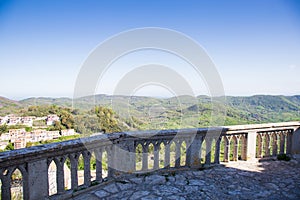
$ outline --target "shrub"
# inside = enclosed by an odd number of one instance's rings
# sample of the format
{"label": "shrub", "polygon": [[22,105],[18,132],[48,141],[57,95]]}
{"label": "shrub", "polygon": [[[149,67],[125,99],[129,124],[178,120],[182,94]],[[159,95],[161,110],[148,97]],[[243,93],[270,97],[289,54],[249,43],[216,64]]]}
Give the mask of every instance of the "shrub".
{"label": "shrub", "polygon": [[291,158],[285,154],[279,154],[277,157],[278,160],[282,160],[287,161],[291,160]]}

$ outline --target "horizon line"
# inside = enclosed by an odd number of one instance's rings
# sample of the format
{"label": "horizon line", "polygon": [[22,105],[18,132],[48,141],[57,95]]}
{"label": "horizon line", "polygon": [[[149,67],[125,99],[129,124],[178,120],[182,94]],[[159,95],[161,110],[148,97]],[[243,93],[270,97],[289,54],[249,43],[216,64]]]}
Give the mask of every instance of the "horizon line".
{"label": "horizon line", "polygon": [[72,100],[73,99],[77,99],[95,96],[101,96],[101,95],[110,97],[114,96],[133,97],[141,97],[150,98],[163,99],[167,99],[177,97],[188,96],[197,98],[203,96],[211,98],[225,97],[244,97],[263,96],[284,96],[288,97],[295,96],[299,96],[300,94],[289,94],[291,95],[283,94],[266,94],[260,93],[256,94],[244,95],[225,95],[215,96],[213,97],[209,95],[205,94],[200,94],[195,96],[187,95],[189,94],[185,95],[171,96],[164,96],[144,95],[132,95],[112,94],[108,94],[102,93],[100,94],[96,94],[78,97],[76,98],[68,96],[33,96],[16,98],[12,97],[0,96],[0,98],[4,98],[10,100],[17,101],[21,101],[29,99],[37,99],[41,98],[54,99],[62,99],[64,98]]}

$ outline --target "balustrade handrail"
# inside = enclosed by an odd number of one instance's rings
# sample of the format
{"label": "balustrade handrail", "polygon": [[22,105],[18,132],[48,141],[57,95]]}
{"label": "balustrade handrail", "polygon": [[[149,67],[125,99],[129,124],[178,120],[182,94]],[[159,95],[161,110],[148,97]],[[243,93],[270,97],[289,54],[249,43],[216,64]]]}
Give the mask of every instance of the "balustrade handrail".
{"label": "balustrade handrail", "polygon": [[227,128],[227,132],[239,131],[243,131],[260,130],[258,129],[267,130],[273,129],[288,128],[296,128],[300,126],[300,122],[296,121],[291,121],[293,122],[285,122],[273,123],[255,124],[237,125],[228,126],[224,126],[224,128]]}
{"label": "balustrade handrail", "polygon": [[108,134],[103,134],[71,140],[40,145],[27,148],[20,149],[3,152],[0,153],[0,166],[5,167],[14,165],[26,162],[38,160],[46,156],[49,157],[53,157],[92,148],[96,146],[103,146],[107,144],[114,144],[118,140],[141,140],[149,138],[153,140],[160,137],[174,137],[177,133],[184,134],[195,133],[199,134],[201,133],[203,134],[209,131],[213,132],[214,131],[225,133],[227,129],[220,127],[213,127],[211,128],[196,128],[182,129],[156,130],[136,131],[120,132]]}
{"label": "balustrade handrail", "polygon": [[300,122],[295,121],[291,122],[269,123],[261,124],[241,125],[225,126],[221,127],[201,128],[179,129],[160,130],[160,131],[155,130],[137,131],[122,132],[109,134],[104,134],[87,137],[65,141],[48,144],[40,145],[22,149],[8,151],[0,153],[0,166],[4,167],[9,165],[5,163],[8,162],[15,164],[19,158],[23,161],[37,160],[39,158],[45,153],[50,157],[60,154],[59,150],[70,151],[74,151],[79,149],[74,149],[72,148],[81,147],[87,147],[92,144],[97,143],[98,146],[100,141],[104,143],[109,141],[112,142],[115,140],[122,138],[122,139],[131,138],[148,138],[153,136],[157,137],[161,136],[166,137],[167,135],[172,136],[176,135],[179,132],[188,134],[188,133],[197,131],[197,133],[206,133],[208,130],[213,131],[220,131],[224,134],[234,132],[244,132],[261,129],[262,130],[280,129],[283,128],[293,128],[300,127]]}

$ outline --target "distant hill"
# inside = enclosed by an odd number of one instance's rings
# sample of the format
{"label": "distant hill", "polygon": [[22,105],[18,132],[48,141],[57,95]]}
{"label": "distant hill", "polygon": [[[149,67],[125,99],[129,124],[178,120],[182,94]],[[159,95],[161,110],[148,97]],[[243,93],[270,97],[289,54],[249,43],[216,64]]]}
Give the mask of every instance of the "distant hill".
{"label": "distant hill", "polygon": [[11,100],[4,97],[0,97],[0,113],[3,115],[12,113],[16,112],[20,109],[24,107],[23,106],[22,103],[21,103],[17,101]]}
{"label": "distant hill", "polygon": [[[73,100],[70,98],[30,98],[19,101],[15,101],[0,97],[0,116],[12,113],[19,113],[30,106],[35,106],[56,105],[62,107],[67,107],[72,108],[86,112],[94,108],[95,105],[112,108],[124,126],[133,127],[140,129],[154,129],[162,127],[169,128],[181,128],[183,123],[183,127],[198,127],[209,126],[212,113],[211,99],[207,96],[200,96],[196,97],[184,96],[168,98],[159,98],[135,96],[131,97],[125,96],[94,95],[80,98]],[[261,95],[254,95],[256,96],[242,97],[227,96],[225,104],[218,103],[217,106],[220,110],[226,110],[226,116],[225,125],[273,122],[300,120],[300,96],[283,96]]]}
{"label": "distant hill", "polygon": [[41,97],[39,98],[30,98],[22,100],[19,101],[19,103],[26,107],[27,106],[45,105],[56,105],[64,107],[71,107],[72,105],[72,99],[68,98],[49,98]]}

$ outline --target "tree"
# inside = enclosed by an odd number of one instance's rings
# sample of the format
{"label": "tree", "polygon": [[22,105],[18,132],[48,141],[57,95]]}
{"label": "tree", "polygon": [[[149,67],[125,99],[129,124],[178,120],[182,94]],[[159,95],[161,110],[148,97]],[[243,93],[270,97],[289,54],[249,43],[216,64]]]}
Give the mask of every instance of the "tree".
{"label": "tree", "polygon": [[34,143],[32,142],[27,142],[26,144],[26,148],[33,146],[34,146]]}
{"label": "tree", "polygon": [[63,110],[59,116],[60,118],[61,124],[68,129],[74,128],[74,121],[75,123],[73,115],[69,112],[65,110]]}
{"label": "tree", "polygon": [[114,116],[114,114],[112,109],[99,106],[96,106],[95,108],[95,112],[98,118],[101,129],[104,133],[108,133],[117,132],[121,131],[120,126],[119,128],[117,119]]}
{"label": "tree", "polygon": [[14,147],[12,143],[8,143],[8,144],[5,149],[7,151],[14,150]]}
{"label": "tree", "polygon": [[0,136],[3,132],[4,133],[8,132],[8,128],[6,124],[2,125],[0,127]]}
{"label": "tree", "polygon": [[76,132],[81,133],[87,135],[94,133],[101,132],[101,129],[99,121],[97,116],[94,112],[93,114],[89,114],[82,116],[75,116],[75,122],[76,120],[75,127]]}
{"label": "tree", "polygon": [[60,131],[66,128],[60,123],[62,122],[58,121],[55,121],[53,126],[49,127],[49,131]]}

